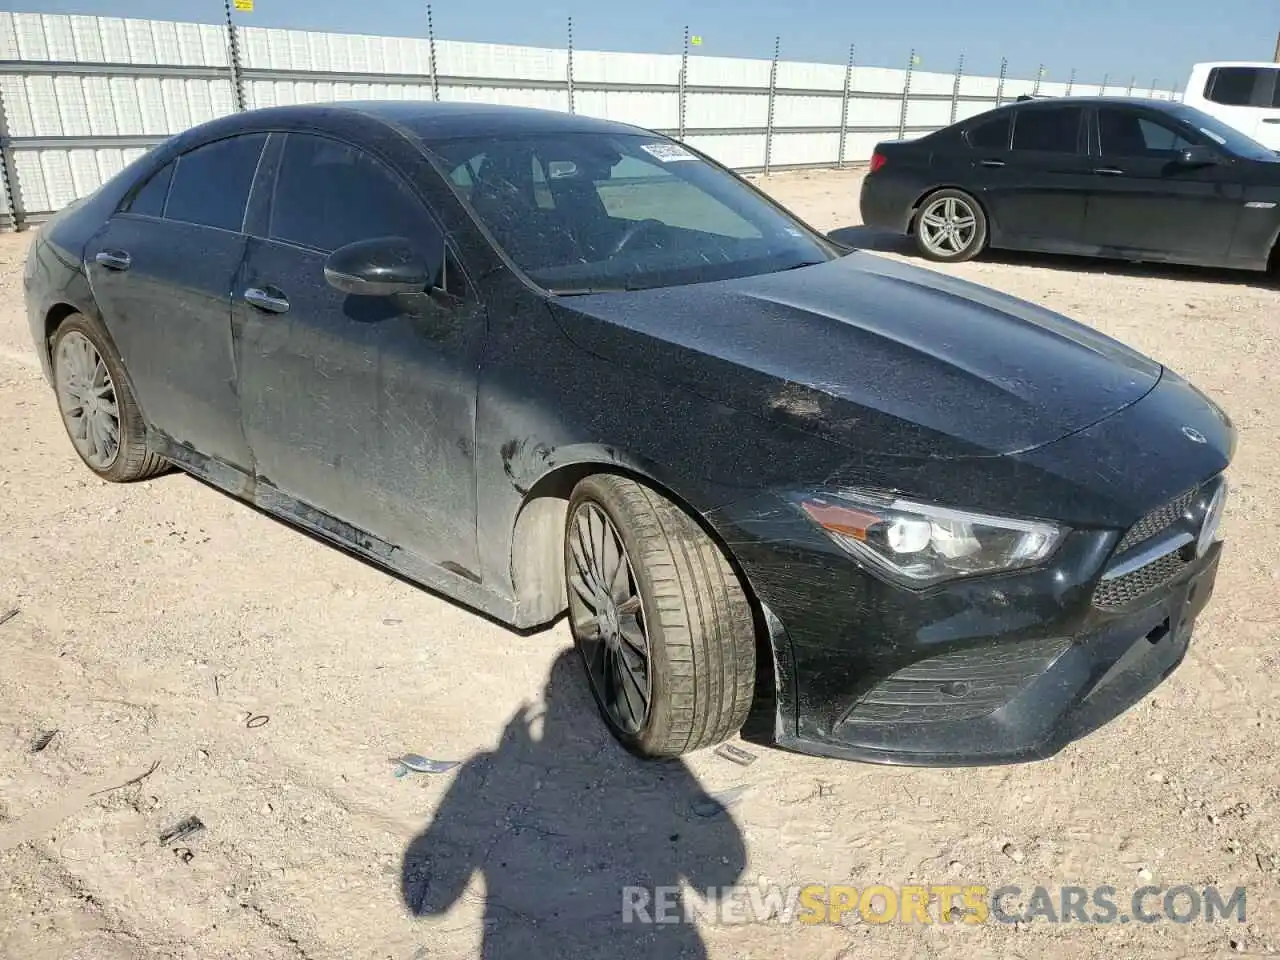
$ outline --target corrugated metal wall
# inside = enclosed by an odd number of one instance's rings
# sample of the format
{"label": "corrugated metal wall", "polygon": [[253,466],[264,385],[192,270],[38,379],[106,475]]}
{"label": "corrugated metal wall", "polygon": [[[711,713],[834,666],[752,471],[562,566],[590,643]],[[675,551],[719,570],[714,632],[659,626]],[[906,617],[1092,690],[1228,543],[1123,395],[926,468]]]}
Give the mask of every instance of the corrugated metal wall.
{"label": "corrugated metal wall", "polygon": [[[904,113],[905,70],[854,66],[846,89],[847,66],[779,61],[774,75],[772,61],[691,56],[682,88],[680,56],[561,50],[436,40],[436,84],[440,100],[491,102],[568,110],[678,134],[684,90],[683,139],[734,168],[818,166],[866,160],[876,142],[899,132],[916,136],[963,117],[985,110],[997,102],[998,78],[956,75],[913,71]],[[7,167],[26,216],[36,219],[89,192],[162,138],[235,109],[226,28],[216,25],[116,18],[0,12],[0,115],[11,162]],[[433,99],[429,40],[237,27],[246,107],[358,99]],[[1009,79],[1002,88],[1005,101],[1034,90],[1034,82]],[[4,177],[0,178],[0,214],[13,214]],[[1065,83],[1041,83],[1041,94],[1065,94]],[[573,94],[568,82],[572,57]]]}

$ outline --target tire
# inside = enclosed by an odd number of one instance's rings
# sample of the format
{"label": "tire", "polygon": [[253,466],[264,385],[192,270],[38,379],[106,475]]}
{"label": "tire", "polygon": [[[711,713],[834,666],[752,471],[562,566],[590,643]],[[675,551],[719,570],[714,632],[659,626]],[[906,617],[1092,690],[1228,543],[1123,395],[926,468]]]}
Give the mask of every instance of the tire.
{"label": "tire", "polygon": [[[158,475],[168,468],[167,461],[146,449],[146,427],[133,395],[123,366],[109,337],[99,323],[82,314],[70,314],[59,325],[51,340],[51,356],[55,393],[62,421],[73,446],[83,463],[103,480],[119,483],[138,481]],[[114,419],[117,431],[113,450],[108,434],[82,429],[85,423],[97,415],[86,412],[82,401],[85,397],[84,384],[92,379],[93,390],[108,420]],[[85,374],[91,368],[93,372],[90,379]]]}
{"label": "tire", "polygon": [[[674,757],[714,745],[736,734],[743,727],[752,703],[756,657],[754,618],[746,594],[724,554],[681,508],[639,483],[616,475],[598,474],[580,481],[568,502],[564,556],[572,633],[600,713],[613,734],[629,751],[646,758]],[[615,666],[638,662],[633,640],[638,625],[647,647],[648,707],[639,721],[613,694],[603,675],[612,660]],[[594,584],[582,571],[593,568],[581,531],[585,528],[602,561],[602,570],[614,556],[605,537],[623,549],[614,570],[612,597],[594,593]],[[625,680],[617,670],[612,671],[614,694]],[[608,610],[598,616],[594,611],[614,603],[612,618]],[[600,625],[600,639],[593,639],[592,623]],[[592,591],[595,606],[578,589]]]}
{"label": "tire", "polygon": [[[970,194],[958,189],[947,188],[930,193],[920,204],[913,222],[913,234],[917,249],[924,258],[937,262],[957,263],[973,259],[986,248],[988,229],[987,219],[981,206]],[[952,234],[943,233],[935,238],[935,234],[950,225],[958,231]],[[950,222],[940,222],[935,230],[931,223],[926,223],[926,217]],[[966,221],[969,225],[967,229],[960,225]],[[950,215],[947,210],[954,211],[954,216]]]}

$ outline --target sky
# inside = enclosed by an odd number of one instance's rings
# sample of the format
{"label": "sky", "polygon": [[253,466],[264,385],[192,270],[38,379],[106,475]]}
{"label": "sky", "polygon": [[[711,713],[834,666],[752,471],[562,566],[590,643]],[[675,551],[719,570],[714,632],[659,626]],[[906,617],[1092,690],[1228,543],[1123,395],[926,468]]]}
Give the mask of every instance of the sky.
{"label": "sky", "polygon": [[[782,58],[844,64],[851,43],[857,44],[857,61],[866,65],[903,66],[914,48],[921,70],[952,71],[963,52],[967,74],[997,74],[1002,56],[1009,59],[1009,76],[1032,78],[1043,63],[1047,80],[1066,80],[1073,66],[1082,82],[1100,82],[1105,74],[1116,84],[1136,75],[1138,87],[1183,88],[1193,62],[1208,60],[1272,60],[1280,27],[1280,5],[1273,0],[1228,0],[1221,6],[1201,0],[985,0],[911,0],[907,3],[839,0],[589,0],[434,0],[432,7],[436,38],[553,47],[565,46],[568,17],[573,17],[574,45],[579,49],[679,53],[685,26],[704,41],[693,53],[768,59],[779,36]],[[404,36],[426,35],[426,0],[255,0],[253,13],[235,13],[236,21],[246,25]],[[24,12],[76,13],[211,22],[223,20],[223,0],[6,0],[5,7]]]}

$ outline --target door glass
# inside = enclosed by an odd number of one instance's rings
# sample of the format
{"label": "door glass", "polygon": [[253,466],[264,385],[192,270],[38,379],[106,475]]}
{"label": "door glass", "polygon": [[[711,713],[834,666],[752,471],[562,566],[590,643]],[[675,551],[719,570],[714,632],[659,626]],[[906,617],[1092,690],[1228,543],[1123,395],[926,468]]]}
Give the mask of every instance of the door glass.
{"label": "door glass", "polygon": [[242,229],[247,202],[261,152],[266,140],[266,134],[253,134],[228,138],[207,144],[179,157],[164,212],[166,219],[237,231]]}
{"label": "door glass", "polygon": [[1197,145],[1174,128],[1150,116],[1121,108],[1105,107],[1098,110],[1098,123],[1101,152],[1105,155],[1163,158],[1171,157],[1177,152]]}
{"label": "door glass", "polygon": [[435,226],[413,192],[386,167],[366,153],[344,143],[318,136],[291,134],[287,138],[274,196],[269,233],[271,238],[328,253],[352,242],[386,236],[418,237]]}
{"label": "door glass", "polygon": [[162,216],[174,170],[174,163],[170,162],[153,174],[133,195],[122,207],[122,211],[155,218]]}
{"label": "door glass", "polygon": [[1007,112],[1000,117],[985,121],[968,130],[966,134],[968,141],[973,148],[984,150],[1007,150],[1009,146],[1011,129],[1011,115]]}
{"label": "door glass", "polygon": [[1014,151],[1030,151],[1056,153],[1077,153],[1080,127],[1083,110],[1079,107],[1059,107],[1050,109],[1024,109],[1015,116],[1012,146]]}

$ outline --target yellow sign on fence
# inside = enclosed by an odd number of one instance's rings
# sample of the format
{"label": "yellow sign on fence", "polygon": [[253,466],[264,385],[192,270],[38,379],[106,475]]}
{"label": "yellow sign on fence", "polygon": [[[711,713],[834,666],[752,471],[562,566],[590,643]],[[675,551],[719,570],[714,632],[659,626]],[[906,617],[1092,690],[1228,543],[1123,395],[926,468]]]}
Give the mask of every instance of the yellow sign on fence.
{"label": "yellow sign on fence", "polygon": [[248,12],[252,12],[254,8],[254,0],[233,0],[233,6],[237,11]]}
{"label": "yellow sign on fence", "polygon": [[698,35],[694,35],[690,37],[690,44],[694,46],[698,46],[702,45],[702,37]]}

